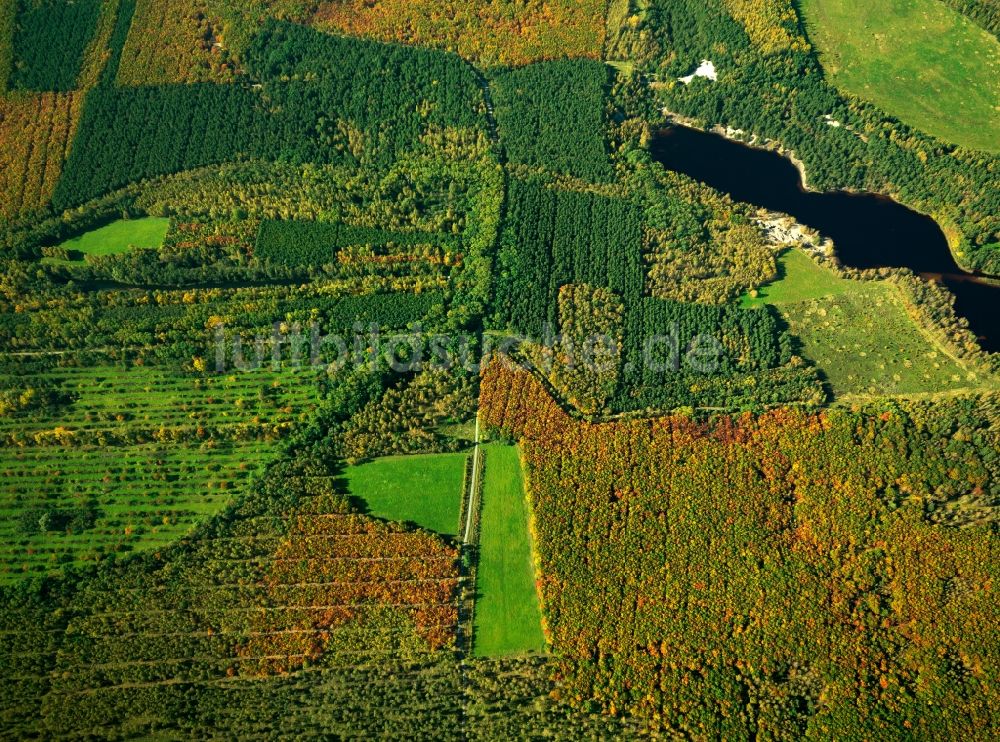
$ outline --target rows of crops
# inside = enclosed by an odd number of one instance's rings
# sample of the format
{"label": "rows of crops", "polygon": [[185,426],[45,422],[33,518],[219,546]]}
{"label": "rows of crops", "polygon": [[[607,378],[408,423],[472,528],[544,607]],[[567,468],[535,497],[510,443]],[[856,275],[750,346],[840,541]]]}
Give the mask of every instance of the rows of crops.
{"label": "rows of crops", "polygon": [[0,421],[0,468],[7,482],[0,504],[5,517],[0,528],[0,565],[6,575],[47,571],[112,554],[165,546],[242,493],[249,476],[275,455],[275,444],[311,418],[319,400],[318,372],[310,368],[237,372],[227,375],[177,372],[165,367],[108,365],[42,369],[28,380],[15,376],[0,377],[7,407]]}
{"label": "rows of crops", "polygon": [[0,98],[0,216],[9,217],[44,207],[54,192],[75,131],[83,98],[76,93],[42,93],[11,98]]}
{"label": "rows of crops", "polygon": [[256,443],[228,442],[209,447],[193,444],[145,445],[65,448],[59,447],[0,448],[0,467],[5,483],[0,501],[0,581],[5,582],[31,575],[57,571],[70,564],[93,562],[118,554],[165,547],[187,533],[197,523],[221,510],[226,504],[243,493],[248,479],[273,455]]}
{"label": "rows of crops", "polygon": [[[419,659],[435,648],[451,645],[456,627],[457,553],[434,534],[379,522],[352,512],[344,499],[332,492],[330,471],[316,461],[282,465],[258,482],[253,491],[231,514],[204,530],[197,541],[136,560],[130,565],[106,566],[70,597],[48,596],[48,612],[34,597],[12,602],[0,628],[0,652],[9,670],[0,703],[0,713],[8,724],[43,718],[51,734],[116,727],[123,718],[139,717],[147,699],[173,687],[220,683],[230,678],[264,678],[308,665],[351,666],[403,657]],[[169,716],[170,709],[154,709]]]}
{"label": "rows of crops", "polygon": [[[37,375],[31,383],[55,391],[69,402],[51,414],[31,418],[13,417],[0,418],[0,439],[8,445],[72,442],[76,430],[90,440],[102,432],[110,439],[140,440],[162,431],[193,433],[204,441],[214,436],[237,438],[262,434],[273,435],[306,418],[314,409],[317,397],[317,370],[308,368],[274,371],[268,368],[250,372],[236,372],[226,375],[202,374],[181,374],[163,366],[92,366],[57,369]],[[6,388],[19,382],[15,377],[0,377],[0,383]],[[57,427],[64,429],[65,435],[50,437],[36,434],[53,431]]]}

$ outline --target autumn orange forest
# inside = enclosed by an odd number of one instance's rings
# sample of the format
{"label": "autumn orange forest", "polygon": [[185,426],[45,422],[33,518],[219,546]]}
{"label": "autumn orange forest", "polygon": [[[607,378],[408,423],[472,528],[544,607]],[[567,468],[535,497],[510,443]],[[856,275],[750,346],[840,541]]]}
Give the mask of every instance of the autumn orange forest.
{"label": "autumn orange forest", "polygon": [[323,0],[0,0],[0,659],[0,737],[11,739],[817,740],[995,740],[1000,734],[1000,334],[996,311],[1000,294],[1000,36],[992,0]]}

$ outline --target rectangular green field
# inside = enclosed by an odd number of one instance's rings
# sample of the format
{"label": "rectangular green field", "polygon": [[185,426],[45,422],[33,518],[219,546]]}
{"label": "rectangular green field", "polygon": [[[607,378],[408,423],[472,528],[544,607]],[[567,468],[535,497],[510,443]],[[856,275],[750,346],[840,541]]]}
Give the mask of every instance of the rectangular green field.
{"label": "rectangular green field", "polygon": [[801,6],[810,39],[818,47],[824,67],[839,88],[872,102],[904,122],[944,140],[967,147],[992,151],[1000,151],[1000,42],[996,38],[938,0],[803,0]]}
{"label": "rectangular green field", "polygon": [[460,513],[468,455],[463,453],[386,457],[348,468],[345,474],[350,494],[365,501],[370,515],[388,520],[410,522],[439,533],[453,536],[458,533]]}
{"label": "rectangular green field", "polygon": [[477,578],[477,600],[474,625],[475,655],[485,657],[507,656],[546,651],[546,644],[541,625],[541,612],[536,588],[528,510],[520,461],[516,447],[490,443],[482,448],[485,454],[480,535],[480,554]]}
{"label": "rectangular green field", "polygon": [[132,248],[157,248],[162,245],[169,228],[170,219],[149,217],[131,220],[120,220],[61,243],[59,247],[95,256],[119,254],[126,252]]}

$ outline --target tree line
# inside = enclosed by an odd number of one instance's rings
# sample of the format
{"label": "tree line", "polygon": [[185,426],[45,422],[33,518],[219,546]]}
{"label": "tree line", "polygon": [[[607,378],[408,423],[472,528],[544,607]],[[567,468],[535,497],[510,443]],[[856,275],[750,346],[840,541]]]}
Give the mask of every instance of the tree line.
{"label": "tree line", "polygon": [[611,714],[636,714],[654,731],[669,736],[744,739],[764,731],[777,738],[895,739],[903,728],[922,736],[988,738],[997,695],[988,666],[997,652],[996,637],[967,631],[969,624],[996,621],[996,542],[991,524],[997,519],[996,397],[813,413],[788,409],[699,420],[684,415],[596,424],[573,420],[561,410],[532,375],[497,362],[483,376],[480,410],[485,428],[519,440],[527,474],[542,579],[539,583],[552,647],[567,659],[566,676],[581,705]]}

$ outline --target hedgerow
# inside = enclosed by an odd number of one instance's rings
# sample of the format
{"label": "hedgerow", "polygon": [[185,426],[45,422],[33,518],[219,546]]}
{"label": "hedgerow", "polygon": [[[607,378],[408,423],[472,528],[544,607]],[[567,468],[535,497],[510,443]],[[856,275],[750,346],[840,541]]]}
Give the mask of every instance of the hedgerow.
{"label": "hedgerow", "polygon": [[254,338],[262,332],[270,336],[274,322],[281,318],[290,326],[297,322],[307,332],[314,321],[323,333],[349,333],[358,322],[367,328],[373,323],[383,330],[399,329],[424,318],[443,302],[442,286],[427,287],[420,293],[410,293],[420,280],[403,278],[380,281],[382,293],[357,293],[360,282],[352,281],[331,284],[275,286],[223,289],[100,291],[76,293],[25,303],[17,314],[4,301],[0,301],[0,347],[3,351],[56,350],[119,347],[132,347],[146,350],[152,355],[188,363],[193,354],[212,356],[215,326],[223,325],[230,332],[244,334],[252,347]]}

